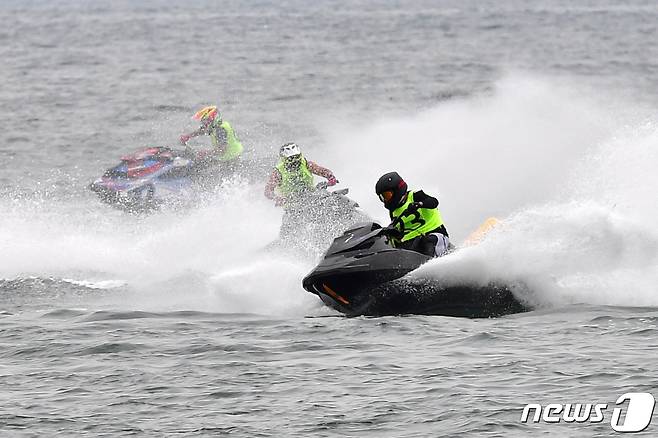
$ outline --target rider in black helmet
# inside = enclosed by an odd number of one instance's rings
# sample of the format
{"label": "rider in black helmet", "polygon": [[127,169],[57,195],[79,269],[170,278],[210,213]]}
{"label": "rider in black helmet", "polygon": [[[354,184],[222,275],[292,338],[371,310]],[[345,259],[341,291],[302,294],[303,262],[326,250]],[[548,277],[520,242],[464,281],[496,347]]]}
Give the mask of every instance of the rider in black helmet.
{"label": "rider in black helmet", "polygon": [[446,254],[451,247],[448,233],[445,227],[440,213],[438,209],[439,201],[435,198],[426,194],[422,190],[413,192],[409,190],[406,183],[397,172],[391,172],[382,176],[376,183],[375,190],[380,199],[388,210],[391,220],[395,222],[394,227],[400,232],[398,238],[399,242],[398,247],[423,253],[431,257],[439,257]]}

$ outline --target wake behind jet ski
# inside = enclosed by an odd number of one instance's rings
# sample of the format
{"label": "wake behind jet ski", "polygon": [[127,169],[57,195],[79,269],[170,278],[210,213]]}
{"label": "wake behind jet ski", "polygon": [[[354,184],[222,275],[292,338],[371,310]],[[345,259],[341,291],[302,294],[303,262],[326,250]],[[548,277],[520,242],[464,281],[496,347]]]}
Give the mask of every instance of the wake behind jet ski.
{"label": "wake behind jet ski", "polygon": [[394,247],[391,235],[399,232],[391,227],[383,228],[378,224],[370,222],[357,225],[336,238],[317,267],[303,279],[303,288],[317,295],[327,305],[349,316],[376,316],[409,314],[454,316],[475,318],[484,317],[494,317],[528,310],[505,286],[492,284],[484,287],[472,285],[446,285],[430,279],[419,280],[405,277],[432,258],[420,252]]}

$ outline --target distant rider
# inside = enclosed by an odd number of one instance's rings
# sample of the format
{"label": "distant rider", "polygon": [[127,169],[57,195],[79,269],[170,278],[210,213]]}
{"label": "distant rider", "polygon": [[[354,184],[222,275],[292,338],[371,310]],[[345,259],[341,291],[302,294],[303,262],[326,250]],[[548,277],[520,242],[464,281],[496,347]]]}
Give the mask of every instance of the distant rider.
{"label": "distant rider", "polygon": [[452,247],[449,241],[449,236],[438,209],[439,201],[435,198],[426,194],[422,191],[410,192],[406,183],[397,172],[391,172],[384,175],[377,181],[375,189],[378,196],[388,210],[393,226],[400,232],[396,237],[399,242],[396,246],[425,254],[431,257],[439,257],[445,255]]}
{"label": "distant rider", "polygon": [[187,142],[192,138],[202,135],[206,135],[210,136],[213,147],[204,158],[211,162],[219,162],[223,164],[228,168],[234,170],[243,151],[243,146],[238,139],[228,121],[223,120],[216,106],[208,106],[203,108],[194,114],[193,119],[200,121],[200,128],[188,134],[181,135],[180,142],[187,147]]}
{"label": "distant rider", "polygon": [[[287,143],[280,147],[279,154],[280,160],[271,174],[268,182],[265,188],[265,196],[274,200],[278,206],[283,205],[286,199],[294,196],[314,189],[313,174],[318,175],[327,179],[328,186],[333,186],[338,182],[331,171],[304,158],[298,145],[294,143]],[[275,188],[278,193],[275,193]]]}

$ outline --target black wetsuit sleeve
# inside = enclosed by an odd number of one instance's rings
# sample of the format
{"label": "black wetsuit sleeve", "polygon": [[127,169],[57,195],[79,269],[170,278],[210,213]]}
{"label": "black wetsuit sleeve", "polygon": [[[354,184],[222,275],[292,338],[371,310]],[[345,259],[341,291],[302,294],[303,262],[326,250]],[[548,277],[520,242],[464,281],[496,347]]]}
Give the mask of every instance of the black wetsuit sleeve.
{"label": "black wetsuit sleeve", "polygon": [[[423,203],[423,208],[433,209],[438,207],[439,203],[438,199],[433,197],[425,194],[422,190],[414,193],[414,201]],[[429,233],[439,233],[449,237],[447,230],[443,224],[437,228]]]}
{"label": "black wetsuit sleeve", "polygon": [[433,209],[438,207],[439,203],[438,199],[433,197],[426,194],[421,190],[421,191],[414,192],[413,198],[415,202],[420,202],[423,204],[423,208]]}

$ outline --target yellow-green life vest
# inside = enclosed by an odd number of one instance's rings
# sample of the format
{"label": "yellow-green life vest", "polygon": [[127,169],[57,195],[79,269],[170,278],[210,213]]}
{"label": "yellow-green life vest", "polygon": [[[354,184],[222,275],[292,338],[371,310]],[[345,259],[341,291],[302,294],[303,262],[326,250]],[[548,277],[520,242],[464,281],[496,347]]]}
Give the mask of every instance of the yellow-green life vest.
{"label": "yellow-green life vest", "polygon": [[210,130],[210,135],[213,146],[217,148],[221,146],[220,141],[217,134],[216,129],[222,129],[225,131],[227,144],[225,150],[219,158],[220,161],[229,161],[237,158],[243,153],[243,147],[237,138],[229,122],[223,120],[220,125]]}
{"label": "yellow-green life vest", "polygon": [[299,167],[295,170],[291,171],[287,169],[282,158],[276,166],[281,176],[281,181],[278,188],[282,196],[288,196],[292,194],[303,192],[312,188],[314,180],[306,159],[302,157]]}
{"label": "yellow-green life vest", "polygon": [[428,233],[443,225],[443,221],[438,208],[431,209],[427,208],[420,208],[414,212],[408,212],[404,214],[410,204],[414,202],[413,197],[413,191],[408,191],[406,202],[391,213],[393,221],[401,216],[401,221],[395,227],[404,234],[400,241],[404,242]]}

